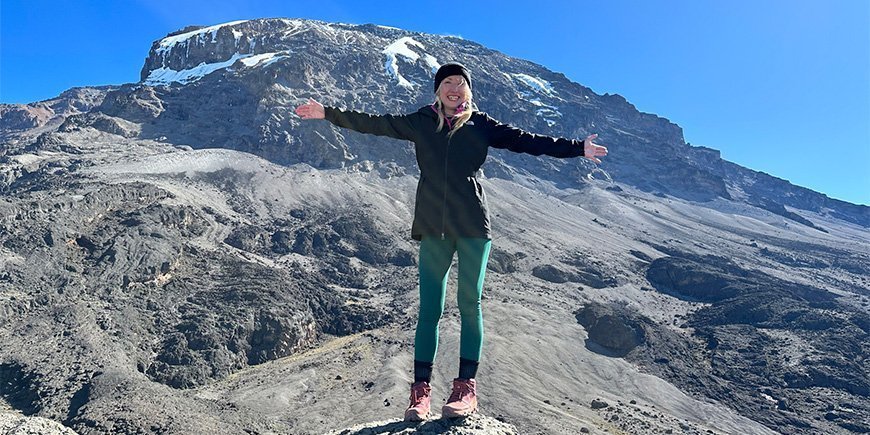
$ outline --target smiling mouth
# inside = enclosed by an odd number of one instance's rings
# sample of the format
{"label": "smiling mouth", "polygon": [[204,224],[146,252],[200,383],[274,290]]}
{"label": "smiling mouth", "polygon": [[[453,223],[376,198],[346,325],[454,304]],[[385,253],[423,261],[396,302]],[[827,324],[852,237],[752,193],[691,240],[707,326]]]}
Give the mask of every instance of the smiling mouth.
{"label": "smiling mouth", "polygon": [[459,97],[457,96],[449,96],[446,98],[450,101],[458,101],[459,99]]}

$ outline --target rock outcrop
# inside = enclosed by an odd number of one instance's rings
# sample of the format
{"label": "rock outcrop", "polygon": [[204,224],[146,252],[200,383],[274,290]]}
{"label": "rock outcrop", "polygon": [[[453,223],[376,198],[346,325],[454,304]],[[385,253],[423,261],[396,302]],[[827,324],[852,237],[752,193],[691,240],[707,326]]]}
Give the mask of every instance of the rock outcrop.
{"label": "rock outcrop", "polygon": [[460,419],[433,419],[422,423],[405,422],[398,420],[391,420],[364,424],[345,429],[333,431],[324,435],[374,435],[403,434],[434,435],[438,434],[457,435],[515,435],[519,433],[515,427],[491,417],[480,414],[475,414],[469,417]]}
{"label": "rock outcrop", "polygon": [[0,433],[12,435],[77,435],[77,433],[71,429],[51,420],[39,417],[28,417],[11,412],[0,411]]}

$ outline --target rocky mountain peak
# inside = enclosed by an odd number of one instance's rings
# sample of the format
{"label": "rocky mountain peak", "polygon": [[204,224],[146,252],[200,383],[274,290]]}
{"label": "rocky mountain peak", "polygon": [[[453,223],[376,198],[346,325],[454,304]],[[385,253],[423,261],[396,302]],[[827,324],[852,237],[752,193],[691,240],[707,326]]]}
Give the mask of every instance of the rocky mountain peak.
{"label": "rocky mountain peak", "polygon": [[[687,145],[679,126],[662,117],[640,112],[620,94],[599,95],[563,75],[460,38],[414,32],[372,24],[352,25],[297,19],[274,18],[230,22],[206,27],[189,27],[154,42],[141,73],[141,86],[155,88],[154,97],[145,103],[146,109],[165,105],[166,110],[147,117],[156,126],[143,132],[196,146],[225,147],[254,153],[280,164],[307,163],[319,168],[350,167],[378,167],[397,163],[403,172],[415,172],[414,161],[404,147],[399,153],[389,140],[342,133],[315,123],[299,123],[291,108],[308,97],[318,97],[323,103],[376,113],[406,113],[432,101],[431,82],[436,67],[448,61],[461,61],[473,69],[475,98],[480,108],[497,118],[533,132],[579,139],[595,131],[615,156],[599,166],[610,179],[623,181],[650,192],[701,201],[736,198],[792,218],[784,206],[834,215],[866,227],[870,226],[870,208],[837,201],[766,175],[725,162],[715,150]],[[563,187],[582,187],[596,168],[584,160],[552,162],[494,151],[486,175],[520,181],[528,174]],[[141,105],[142,98],[109,98],[102,112],[115,116],[143,110],[119,108],[118,100]],[[141,89],[126,88],[122,94],[143,94]],[[210,128],[218,119],[223,128]]]}
{"label": "rocky mountain peak", "polygon": [[[601,96],[555,72],[459,38],[411,32],[385,26],[333,24],[307,20],[261,19],[226,23],[207,27],[187,28],[154,42],[142,71],[140,88],[125,88],[121,94],[141,94],[141,86],[156,88],[156,98],[148,106],[166,106],[166,113],[154,116],[154,133],[196,146],[219,146],[253,152],[275,162],[285,164],[303,162],[318,167],[357,167],[364,162],[396,162],[407,171],[414,172],[414,161],[405,152],[383,152],[385,140],[336,133],[315,123],[301,123],[291,112],[293,106],[311,95],[327,104],[377,113],[406,113],[432,101],[431,81],[437,66],[448,61],[461,61],[473,68],[475,98],[481,109],[504,121],[532,131],[579,139],[598,131],[614,151],[626,150],[620,162],[605,168],[651,190],[693,181],[667,190],[696,198],[729,197],[722,179],[697,170],[649,167],[652,163],[667,161],[661,154],[679,154],[686,148],[680,127],[661,117],[642,113],[620,96]],[[586,161],[548,162],[494,151],[491,176],[510,178],[528,172],[563,186],[583,184],[594,168]],[[118,107],[117,101],[142,101],[125,96],[110,96],[100,111],[110,116],[120,116],[131,111]],[[226,120],[216,136],[211,126],[216,119]],[[176,121],[184,121],[185,133],[180,138]],[[685,158],[680,157],[675,165],[686,166]],[[557,171],[547,169],[555,163]]]}

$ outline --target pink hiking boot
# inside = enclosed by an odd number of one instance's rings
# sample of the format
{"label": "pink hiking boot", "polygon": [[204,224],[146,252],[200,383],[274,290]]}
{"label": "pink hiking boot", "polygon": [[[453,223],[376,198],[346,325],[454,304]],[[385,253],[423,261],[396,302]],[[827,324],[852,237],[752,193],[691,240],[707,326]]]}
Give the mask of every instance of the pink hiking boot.
{"label": "pink hiking boot", "polygon": [[430,408],[430,400],[431,388],[429,382],[422,381],[413,384],[411,387],[410,404],[404,415],[404,421],[423,421],[429,418]]}
{"label": "pink hiking boot", "polygon": [[450,418],[463,417],[467,416],[476,412],[478,403],[476,391],[476,383],[474,379],[465,379],[457,378],[453,380],[453,388],[452,393],[447,402],[442,409],[442,417]]}

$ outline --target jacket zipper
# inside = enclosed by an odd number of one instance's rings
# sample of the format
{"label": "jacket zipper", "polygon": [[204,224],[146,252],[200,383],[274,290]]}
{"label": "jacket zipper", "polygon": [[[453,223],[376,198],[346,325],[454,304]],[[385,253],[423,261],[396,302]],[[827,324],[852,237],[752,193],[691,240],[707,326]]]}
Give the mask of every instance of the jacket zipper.
{"label": "jacket zipper", "polygon": [[448,164],[449,150],[450,144],[452,137],[448,131],[448,139],[447,146],[445,150],[445,156],[444,179],[444,191],[442,207],[442,225],[441,240],[445,240],[446,226],[447,197],[448,187]]}

